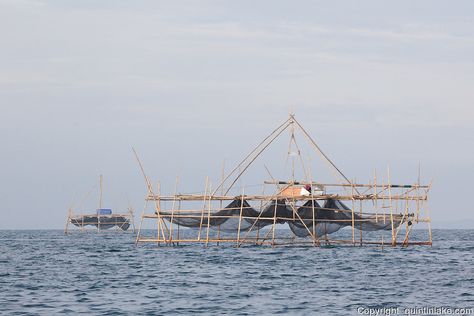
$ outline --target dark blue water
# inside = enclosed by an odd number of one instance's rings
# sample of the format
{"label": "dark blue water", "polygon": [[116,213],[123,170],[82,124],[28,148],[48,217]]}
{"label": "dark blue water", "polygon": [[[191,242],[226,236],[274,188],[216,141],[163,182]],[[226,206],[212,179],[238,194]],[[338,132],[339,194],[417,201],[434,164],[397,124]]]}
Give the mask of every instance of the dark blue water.
{"label": "dark blue water", "polygon": [[474,299],[474,230],[434,230],[434,247],[416,246],[408,248],[335,246],[319,248],[305,247],[287,247],[275,248],[250,246],[235,248],[228,245],[207,247],[197,245],[174,247],[134,246],[132,234],[90,233],[78,233],[66,236],[60,231],[0,231],[0,315],[49,315],[63,313],[77,313],[105,315],[202,314],[234,314],[357,315],[357,307],[440,307],[444,306],[472,308]]}

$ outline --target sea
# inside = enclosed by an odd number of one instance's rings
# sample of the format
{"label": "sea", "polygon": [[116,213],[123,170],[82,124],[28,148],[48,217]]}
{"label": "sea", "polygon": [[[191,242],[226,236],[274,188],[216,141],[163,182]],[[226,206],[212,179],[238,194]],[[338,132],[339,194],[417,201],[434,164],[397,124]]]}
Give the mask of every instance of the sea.
{"label": "sea", "polygon": [[[169,246],[151,244],[135,246],[133,233],[74,232],[66,236],[61,230],[0,230],[0,315],[56,315],[60,314],[111,315],[390,315],[473,315],[474,299],[474,230],[450,230],[434,229],[433,234],[433,246],[390,247],[370,246],[324,245],[320,247],[296,246],[274,247],[264,246],[204,245],[200,244]],[[427,233],[422,231],[413,231],[414,235]]]}

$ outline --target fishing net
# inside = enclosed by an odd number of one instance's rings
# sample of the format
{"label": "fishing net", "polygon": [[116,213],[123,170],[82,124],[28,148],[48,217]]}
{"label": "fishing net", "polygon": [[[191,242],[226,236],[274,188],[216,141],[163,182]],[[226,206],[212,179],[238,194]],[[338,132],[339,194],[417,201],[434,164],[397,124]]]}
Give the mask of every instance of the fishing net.
{"label": "fishing net", "polygon": [[130,223],[129,219],[123,216],[104,216],[86,215],[84,216],[76,217],[70,219],[70,222],[77,227],[94,226],[100,229],[108,229],[112,228],[116,226],[121,229],[125,231],[130,227]]}
{"label": "fishing net", "polygon": [[[283,224],[287,223],[291,231],[298,237],[306,237],[314,234],[320,236],[334,233],[344,227],[351,226],[354,220],[354,227],[362,231],[390,230],[392,226],[390,220],[383,221],[374,216],[363,216],[356,214],[341,201],[334,199],[327,199],[323,207],[315,200],[308,200],[304,205],[297,207],[283,199],[274,200],[263,206],[261,211],[257,211],[245,200],[237,198],[224,208],[218,211],[180,211],[174,212],[160,211],[160,215],[170,222],[182,226],[192,228],[207,227],[226,232],[231,232],[255,230],[274,224]],[[405,218],[398,215],[393,218],[394,227],[398,227]]]}

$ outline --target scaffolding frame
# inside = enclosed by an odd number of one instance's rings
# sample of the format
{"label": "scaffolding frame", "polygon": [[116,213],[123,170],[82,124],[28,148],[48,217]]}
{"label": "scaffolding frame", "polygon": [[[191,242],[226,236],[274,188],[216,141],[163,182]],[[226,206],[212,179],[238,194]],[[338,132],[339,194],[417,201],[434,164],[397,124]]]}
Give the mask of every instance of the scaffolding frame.
{"label": "scaffolding frame", "polygon": [[[136,244],[178,245],[184,243],[201,243],[207,245],[211,244],[230,243],[237,247],[248,244],[257,245],[303,245],[318,246],[331,244],[396,246],[423,245],[432,245],[431,221],[427,202],[432,183],[422,185],[418,175],[418,182],[411,184],[392,184],[388,168],[386,181],[378,178],[375,170],[372,183],[360,183],[349,180],[321,149],[309,134],[295,118],[294,114],[290,114],[288,119],[280,125],[265,138],[233,169],[226,176],[222,170],[222,178],[218,186],[212,189],[207,177],[204,192],[197,194],[177,194],[178,177],[176,181],[175,193],[171,195],[161,195],[159,183],[156,195],[135,149],[133,149],[147,187],[144,210],[142,214],[136,238]],[[286,130],[290,130],[289,154],[293,145],[301,158],[300,150],[295,137],[296,130],[300,132],[336,177],[338,183],[322,183],[314,181],[310,171],[306,168],[302,159],[301,163],[308,180],[302,181],[295,180],[293,163],[293,179],[283,181],[274,179],[267,170],[272,179],[263,182],[261,194],[245,194],[245,187],[239,196],[228,194],[236,183],[258,157]],[[311,230],[297,211],[301,204],[310,200],[319,201],[327,201],[331,199],[351,203],[352,207],[348,210],[334,209],[325,209],[329,211],[350,213],[351,220],[345,220],[351,230],[351,239],[331,239],[327,233],[319,237],[315,230],[318,224],[317,213],[313,203]],[[368,221],[390,225],[390,242],[384,241],[383,229],[379,237],[364,238],[362,225]],[[308,238],[304,238],[282,234],[277,226],[280,221],[302,224],[308,232]],[[211,220],[220,218],[239,220],[237,233],[230,234],[210,225]],[[195,234],[182,234],[181,225],[174,222],[184,218],[191,219],[201,219],[199,227],[194,230]],[[223,202],[241,200],[239,215],[216,215],[222,208]],[[428,233],[427,240],[411,240],[410,235],[414,226],[421,223],[426,224]],[[156,234],[150,237],[142,233],[143,220],[156,220]],[[291,217],[277,216],[276,207],[278,201],[283,201],[292,211]],[[261,217],[263,208],[273,201],[276,201],[274,214],[270,217]],[[244,201],[259,211],[258,217],[247,217],[243,214],[246,207]],[[318,190],[310,190],[310,195],[303,195],[298,193],[306,184]],[[255,225],[260,220],[273,221],[272,225],[260,229]],[[241,224],[246,220],[254,220],[254,224],[247,230],[241,230]],[[203,207],[188,209],[182,207],[187,203],[196,204],[201,201]],[[149,202],[154,203],[154,214],[144,213]],[[162,209],[162,202],[171,202],[172,206],[168,209]],[[340,222],[342,220],[324,220],[325,223]],[[356,228],[361,232],[356,239]],[[268,185],[273,192],[269,195]],[[344,194],[338,193],[342,189]]]}

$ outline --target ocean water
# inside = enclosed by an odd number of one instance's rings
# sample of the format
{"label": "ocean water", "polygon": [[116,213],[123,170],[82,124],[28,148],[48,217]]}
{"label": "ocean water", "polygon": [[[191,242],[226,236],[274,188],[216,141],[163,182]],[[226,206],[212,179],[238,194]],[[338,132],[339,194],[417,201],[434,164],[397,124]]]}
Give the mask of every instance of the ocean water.
{"label": "ocean water", "polygon": [[326,315],[366,315],[380,308],[399,308],[398,313],[403,314],[405,309],[442,307],[472,308],[474,300],[474,230],[433,230],[434,246],[415,246],[407,248],[334,246],[317,248],[307,247],[275,247],[248,246],[237,248],[228,245],[214,246],[192,245],[175,247],[135,246],[133,235],[128,233],[77,233],[66,236],[60,230],[40,231],[0,231],[0,315],[46,315],[83,313],[89,315],[159,315],[192,314],[215,315],[224,314],[247,315],[263,314]]}

